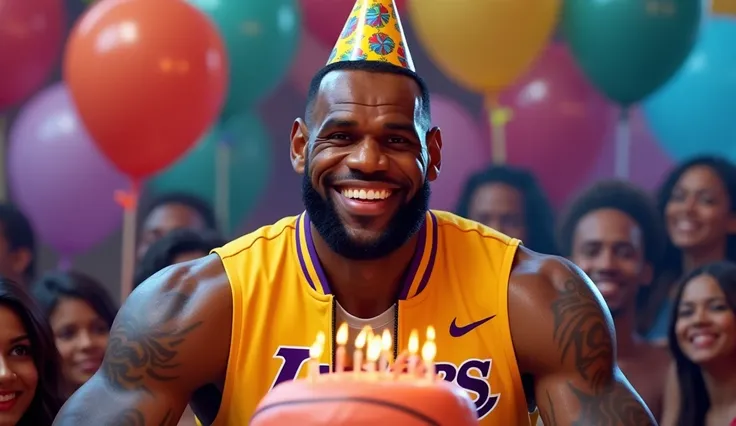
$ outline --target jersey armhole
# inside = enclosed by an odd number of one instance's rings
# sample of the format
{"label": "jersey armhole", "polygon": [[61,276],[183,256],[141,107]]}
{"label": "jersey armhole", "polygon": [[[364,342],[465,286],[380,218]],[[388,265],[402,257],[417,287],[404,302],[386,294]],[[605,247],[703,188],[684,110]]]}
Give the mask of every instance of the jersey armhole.
{"label": "jersey armhole", "polygon": [[512,377],[514,393],[514,397],[524,408],[527,412],[527,401],[520,372],[511,334],[510,322],[508,304],[508,290],[512,268],[516,253],[520,244],[520,240],[516,239],[511,239],[505,249],[504,256],[498,278],[499,282],[504,284],[498,286],[498,300],[499,316],[504,322],[504,326],[507,332],[502,334],[508,339],[502,345],[505,351],[504,356],[508,362],[510,372]]}
{"label": "jersey armhole", "polygon": [[229,268],[225,267],[225,263],[227,259],[218,249],[212,251],[217,254],[221,261],[227,277],[231,292],[232,302],[232,315],[230,347],[226,369],[221,401],[219,409],[211,426],[227,426],[229,413],[226,412],[232,403],[235,378],[236,363],[240,356],[242,340],[241,338],[242,326],[244,318],[243,293],[241,285],[235,284],[240,281],[235,277],[231,276]]}

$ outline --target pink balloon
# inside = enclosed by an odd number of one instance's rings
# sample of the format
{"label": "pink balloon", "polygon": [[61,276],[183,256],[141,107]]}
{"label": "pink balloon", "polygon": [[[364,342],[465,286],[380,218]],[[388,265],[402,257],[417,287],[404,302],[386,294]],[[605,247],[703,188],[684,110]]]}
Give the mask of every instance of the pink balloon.
{"label": "pink balloon", "polygon": [[[631,113],[629,120],[631,143],[629,168],[630,172],[629,181],[647,190],[654,190],[660,185],[664,176],[674,165],[672,159],[662,150],[661,146],[651,131],[640,109],[636,108]],[[614,170],[615,148],[616,142],[615,125],[618,115],[618,111],[614,109],[611,113],[611,119],[614,124],[605,140],[604,146],[598,158],[595,166],[586,183],[580,190],[592,182],[602,179],[614,178]]]}
{"label": "pink balloon", "polygon": [[537,177],[553,203],[559,206],[567,197],[591,171],[603,146],[603,140],[608,131],[608,114],[610,109],[605,100],[586,80],[575,64],[569,50],[561,44],[552,44],[529,72],[520,81],[501,96],[501,105],[512,109],[514,115],[506,127],[507,163],[514,165],[529,168]]}
{"label": "pink balloon", "polygon": [[[306,29],[321,43],[328,46],[330,50],[338,39],[350,13],[355,4],[355,0],[301,0],[301,8]],[[396,6],[400,15],[406,11],[406,0],[393,0]]]}
{"label": "pink balloon", "polygon": [[331,48],[324,45],[307,32],[303,31],[298,52],[288,76],[288,80],[291,86],[296,89],[300,94],[305,95],[308,93],[310,83],[316,72],[325,66],[331,52]]}
{"label": "pink balloon", "polygon": [[113,200],[113,191],[128,187],[126,177],[119,173],[101,154],[82,125],[66,87],[60,83],[46,89],[35,96],[24,106],[13,125],[10,134],[8,152],[8,166],[9,184],[13,198],[18,205],[29,217],[40,239],[51,246],[65,258],[88,250],[117,229],[121,225],[122,210]]}
{"label": "pink balloon", "polygon": [[488,143],[484,141],[483,135],[474,119],[456,102],[446,97],[436,94],[431,94],[432,125],[440,127],[443,139],[442,156],[442,165],[439,178],[431,183],[432,191],[430,206],[434,209],[454,211],[455,207],[465,182],[471,174],[486,166],[490,161]]}

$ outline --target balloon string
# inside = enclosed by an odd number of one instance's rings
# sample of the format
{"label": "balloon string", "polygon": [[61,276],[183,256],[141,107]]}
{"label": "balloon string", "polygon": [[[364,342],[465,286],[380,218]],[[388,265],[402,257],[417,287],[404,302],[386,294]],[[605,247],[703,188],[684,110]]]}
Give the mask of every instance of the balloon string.
{"label": "balloon string", "polygon": [[57,269],[62,272],[66,272],[70,270],[72,267],[72,262],[70,258],[66,256],[61,256],[57,264]]}
{"label": "balloon string", "polygon": [[4,115],[0,115],[0,162],[2,169],[0,172],[0,202],[4,202],[8,200],[7,191],[7,182],[6,177],[8,173],[7,171],[6,150],[7,144],[8,118]]}
{"label": "balloon string", "polygon": [[132,291],[135,267],[136,248],[135,246],[136,234],[137,206],[139,195],[139,186],[138,182],[133,182],[129,191],[115,191],[115,200],[120,204],[123,209],[123,223],[122,238],[120,304],[122,304]]}
{"label": "balloon string", "polygon": [[512,119],[511,109],[500,106],[498,100],[497,96],[488,96],[486,108],[489,114],[489,119],[492,135],[491,141],[492,159],[494,164],[505,164],[507,160],[506,133],[506,125]]}
{"label": "balloon string", "polygon": [[225,235],[229,235],[230,215],[229,216],[230,208],[230,185],[231,147],[229,141],[220,141],[217,145],[215,160],[215,210],[220,223],[220,227]]}
{"label": "balloon string", "polygon": [[615,176],[620,179],[628,179],[630,174],[630,157],[631,139],[629,113],[627,108],[622,108],[616,125],[615,148],[615,161],[614,166],[615,172]]}

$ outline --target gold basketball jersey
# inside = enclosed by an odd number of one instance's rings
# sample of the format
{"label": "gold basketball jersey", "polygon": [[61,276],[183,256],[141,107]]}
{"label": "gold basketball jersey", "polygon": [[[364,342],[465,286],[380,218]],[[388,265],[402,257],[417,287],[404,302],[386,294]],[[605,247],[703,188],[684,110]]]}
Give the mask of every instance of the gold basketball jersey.
{"label": "gold basketball jersey", "polygon": [[[435,327],[437,348],[436,368],[441,377],[465,389],[474,401],[481,426],[528,426],[530,419],[510,334],[507,307],[507,293],[510,271],[519,242],[482,225],[445,212],[430,211],[419,233],[417,247],[402,285],[394,329],[394,342],[398,343],[397,353],[404,350],[413,329],[425,330],[429,324]],[[232,339],[222,402],[214,426],[247,425],[260,400],[274,385],[306,375],[309,348],[320,330],[329,336],[321,362],[321,372],[329,372],[334,361],[335,303],[329,283],[317,257],[308,215],[304,213],[298,216],[287,218],[242,237],[214,251],[220,256],[231,285],[233,301]]]}

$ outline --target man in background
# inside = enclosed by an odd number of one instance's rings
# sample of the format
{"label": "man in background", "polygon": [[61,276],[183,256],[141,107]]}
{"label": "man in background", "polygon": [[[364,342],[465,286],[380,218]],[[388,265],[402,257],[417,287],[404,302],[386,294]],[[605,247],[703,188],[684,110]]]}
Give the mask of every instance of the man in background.
{"label": "man in background", "polygon": [[554,220],[553,211],[546,196],[538,184],[536,178],[527,170],[506,166],[491,166],[472,175],[466,183],[456,209],[457,214],[483,224],[512,237],[522,240],[526,246],[535,251],[551,254],[555,254],[554,230]]}
{"label": "man in background", "polygon": [[217,225],[215,215],[211,206],[201,199],[191,195],[182,193],[168,193],[159,196],[151,201],[142,211],[140,215],[140,230],[138,238],[137,259],[141,260],[150,246],[157,241],[172,231],[178,229],[206,230],[217,231]]}
{"label": "man in background", "polygon": [[617,355],[620,368],[645,401],[655,416],[661,417],[664,378],[669,364],[669,356],[664,348],[652,346],[636,332],[636,297],[641,286],[649,285],[653,278],[653,266],[663,250],[664,235],[655,208],[647,195],[632,185],[617,181],[603,181],[592,186],[572,201],[565,215],[561,219],[558,235],[559,249],[591,278],[604,298],[613,317],[616,331]]}
{"label": "man in background", "polygon": [[15,207],[9,204],[0,204],[0,276],[10,279],[26,286],[32,279],[35,271],[35,238],[32,226],[24,214]]}

